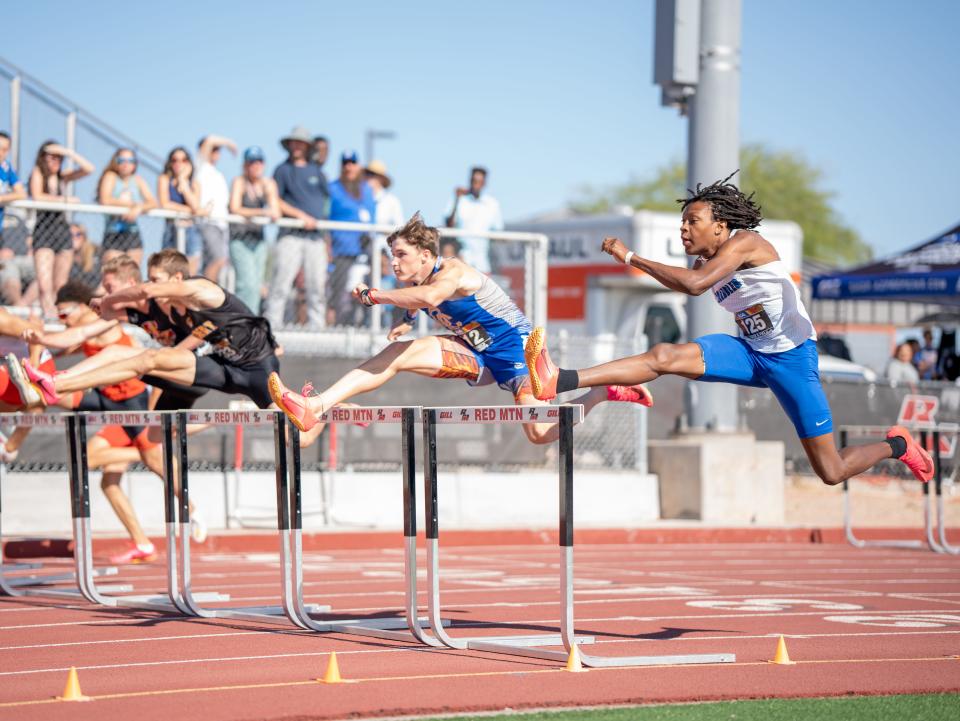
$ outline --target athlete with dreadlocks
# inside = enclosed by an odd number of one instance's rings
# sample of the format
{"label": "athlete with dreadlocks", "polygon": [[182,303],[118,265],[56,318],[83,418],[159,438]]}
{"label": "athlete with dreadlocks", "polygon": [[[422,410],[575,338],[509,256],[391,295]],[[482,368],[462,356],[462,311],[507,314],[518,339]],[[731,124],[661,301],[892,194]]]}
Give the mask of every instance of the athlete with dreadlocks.
{"label": "athlete with dreadlocks", "polygon": [[660,343],[646,353],[581,370],[558,369],[550,359],[544,341],[544,328],[534,328],[524,348],[534,396],[544,401],[564,392],[597,386],[642,384],[667,373],[705,382],[723,382],[771,389],[794,425],[815,473],[826,483],[833,486],[890,457],[903,461],[919,481],[929,481],[934,471],[930,456],[901,426],[890,427],[885,441],[837,450],[834,443],[831,413],[819,377],[815,330],[797,290],[774,247],[754,230],[762,220],[759,206],[729,181],[733,175],[703,188],[699,183],[682,203],[681,237],[686,254],[696,258],[691,268],[669,266],[637,256],[617,238],[605,238],[602,249],[618,261],[643,271],[668,288],[694,296],[711,291],[719,304],[734,315],[739,335],[711,334],[683,344]]}

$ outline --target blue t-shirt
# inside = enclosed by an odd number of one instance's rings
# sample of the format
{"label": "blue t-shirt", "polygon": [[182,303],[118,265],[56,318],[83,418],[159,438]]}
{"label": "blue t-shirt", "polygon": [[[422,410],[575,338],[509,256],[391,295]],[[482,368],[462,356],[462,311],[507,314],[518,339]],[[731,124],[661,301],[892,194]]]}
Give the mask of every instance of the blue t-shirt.
{"label": "blue t-shirt", "polygon": [[[326,219],[327,201],[329,194],[327,180],[319,165],[311,162],[301,166],[295,165],[288,160],[275,169],[274,178],[277,184],[279,198],[285,202],[317,219]],[[294,233],[313,234],[309,231],[293,231]]]}
{"label": "blue t-shirt", "polygon": [[[339,179],[330,184],[329,189],[331,203],[330,208],[330,220],[349,222],[373,222],[375,217],[376,205],[371,187],[365,182],[361,183],[361,197],[358,199],[349,194]],[[331,234],[332,240],[332,251],[334,256],[356,256],[362,253],[361,240],[364,233],[360,231],[333,230]]]}
{"label": "blue t-shirt", "polygon": [[[15,186],[19,181],[18,177],[15,171],[12,167],[9,161],[6,160],[0,164],[0,195],[4,195],[12,192]],[[1,228],[4,215],[4,206],[0,204],[0,226]]]}

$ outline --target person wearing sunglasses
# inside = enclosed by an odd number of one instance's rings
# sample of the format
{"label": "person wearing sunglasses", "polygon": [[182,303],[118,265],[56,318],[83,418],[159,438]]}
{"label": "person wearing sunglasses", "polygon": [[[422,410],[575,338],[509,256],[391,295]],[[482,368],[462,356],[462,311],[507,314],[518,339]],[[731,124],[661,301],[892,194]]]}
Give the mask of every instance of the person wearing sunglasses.
{"label": "person wearing sunglasses", "polygon": [[131,148],[119,148],[113,155],[110,162],[101,175],[98,185],[98,202],[103,205],[125,208],[126,212],[121,215],[110,216],[107,222],[102,244],[104,261],[123,253],[129,255],[139,263],[142,259],[143,245],[137,220],[141,214],[158,206],[147,184],[142,177],[137,174],[137,157]]}
{"label": "person wearing sunglasses", "polygon": [[71,268],[69,281],[78,281],[96,289],[100,284],[100,268],[101,262],[100,247],[90,241],[85,226],[78,223],[71,223],[70,228],[71,236],[74,253],[74,262]]}
{"label": "person wearing sunglasses", "polygon": [[[56,316],[55,301],[56,291],[67,281],[73,261],[72,241],[68,224],[63,210],[41,210],[37,212],[32,244],[40,300],[45,316],[52,319]],[[67,195],[67,184],[85,177],[94,171],[94,166],[79,154],[52,141],[47,141],[40,147],[29,181],[30,196],[35,200],[62,203],[77,202],[78,198]],[[65,158],[73,161],[77,167],[70,170],[64,168]]]}
{"label": "person wearing sunglasses", "polygon": [[[200,202],[200,186],[194,175],[194,168],[192,158],[185,147],[177,146],[169,152],[163,171],[157,178],[157,198],[161,208],[195,216],[203,215]],[[171,248],[179,250],[187,256],[190,264],[190,276],[197,275],[199,271],[203,248],[202,239],[193,219],[167,220],[163,236],[162,249]],[[182,228],[184,236],[184,247],[179,248],[178,234]]]}

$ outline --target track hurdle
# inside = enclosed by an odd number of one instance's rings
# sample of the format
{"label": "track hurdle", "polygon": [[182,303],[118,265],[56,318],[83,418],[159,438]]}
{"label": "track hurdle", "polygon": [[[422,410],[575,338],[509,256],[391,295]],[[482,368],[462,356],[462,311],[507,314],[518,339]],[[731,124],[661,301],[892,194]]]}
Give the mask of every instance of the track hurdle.
{"label": "track hurdle", "polygon": [[[0,418],[16,426],[46,429],[65,429],[68,448],[68,472],[74,546],[74,572],[51,575],[34,575],[9,577],[4,574],[7,568],[0,564],[0,594],[16,597],[29,596],[93,600],[88,596],[89,582],[96,576],[111,576],[117,574],[117,569],[112,567],[96,570],[86,565],[86,558],[80,554],[87,549],[81,549],[83,523],[81,515],[85,511],[89,522],[89,502],[84,507],[77,494],[75,456],[75,436],[72,414],[61,413],[43,414],[21,413],[0,414]],[[132,590],[132,586],[125,584],[114,584],[100,588],[102,592],[120,593]],[[0,466],[0,496],[2,496],[2,486],[6,484],[6,464]],[[77,588],[50,588],[50,584],[76,583]],[[0,520],[0,552],[2,552],[2,520]],[[2,519],[2,507],[0,507],[0,519]]]}
{"label": "track hurdle", "polygon": [[[442,647],[441,642],[430,636],[424,629],[427,619],[418,617],[416,539],[417,530],[416,511],[416,449],[415,427],[422,414],[420,407],[347,407],[330,409],[320,419],[332,424],[349,423],[399,423],[401,427],[401,462],[403,487],[404,583],[404,618],[382,618],[315,620],[306,610],[303,599],[301,465],[300,459],[299,432],[293,424],[288,425],[292,458],[289,467],[289,486],[278,487],[278,494],[289,493],[292,576],[291,595],[293,608],[300,625],[319,632],[336,632],[408,642],[413,639],[432,647]],[[449,621],[437,619],[438,626],[449,625]]]}
{"label": "track hurdle", "polygon": [[[432,633],[445,645],[452,648],[478,650],[565,662],[573,648],[594,640],[575,636],[574,608],[573,521],[573,427],[583,421],[583,405],[553,406],[428,407],[423,409],[424,443],[424,473],[428,570],[429,608]],[[439,581],[439,519],[436,438],[437,424],[460,423],[505,423],[514,424],[559,422],[559,512],[560,580],[560,636],[540,637],[539,643],[523,636],[502,637],[452,638],[439,623],[441,604]],[[726,653],[689,655],[612,657],[588,655],[581,651],[579,655],[584,666],[603,667],[716,663],[735,662],[735,655]],[[537,646],[560,645],[561,641],[566,651],[551,650]]]}
{"label": "track hurdle", "polygon": [[[921,539],[863,539],[856,536],[852,520],[852,500],[849,490],[849,481],[843,482],[844,514],[844,532],[846,540],[856,548],[883,548],[920,549],[927,548],[938,553],[960,554],[960,547],[951,546],[946,540],[942,488],[942,456],[940,449],[941,432],[957,434],[958,428],[954,423],[922,428],[910,427],[911,432],[919,432],[919,439],[924,448],[928,445],[927,441],[932,439],[932,455],[935,467],[933,482],[921,484],[924,497],[923,508],[923,526]],[[888,429],[884,426],[858,425],[845,425],[840,427],[840,446],[847,446],[849,437],[866,438],[884,437]]]}

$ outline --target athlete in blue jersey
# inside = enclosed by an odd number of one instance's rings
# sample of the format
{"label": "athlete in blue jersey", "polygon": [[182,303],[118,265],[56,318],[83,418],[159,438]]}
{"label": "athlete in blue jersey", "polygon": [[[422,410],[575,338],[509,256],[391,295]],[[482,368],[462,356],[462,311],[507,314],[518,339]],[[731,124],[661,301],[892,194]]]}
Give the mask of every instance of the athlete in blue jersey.
{"label": "athlete in blue jersey", "polygon": [[[458,259],[438,258],[439,232],[425,224],[417,213],[405,226],[387,238],[393,254],[393,269],[398,281],[409,286],[389,291],[358,285],[352,293],[363,305],[388,304],[408,310],[403,323],[392,328],[387,337],[393,342],[377,355],[351,371],[318,396],[307,397],[288,390],[276,372],[269,377],[269,390],[274,401],[306,436],[301,440],[308,443],[319,434],[318,415],[353,396],[379,388],[402,370],[436,378],[460,378],[475,386],[495,382],[513,395],[517,405],[544,405],[532,395],[524,354],[524,343],[531,330],[530,322],[508,296],[490,278]],[[587,413],[600,402],[611,400],[652,405],[652,397],[642,385],[594,388],[578,399]],[[450,331],[450,335],[429,336],[410,341],[397,340],[410,331],[419,309]],[[534,443],[550,443],[558,437],[556,423],[524,424],[525,435]]]}

